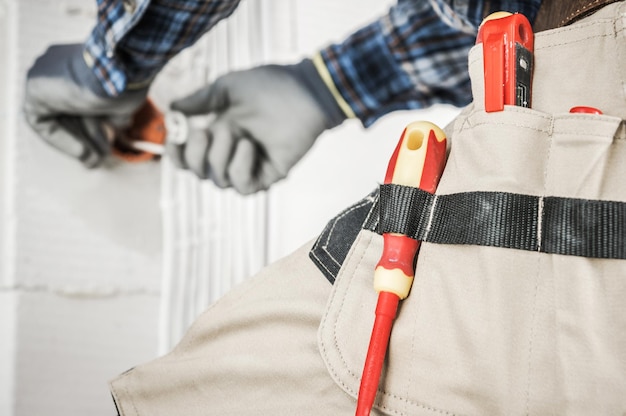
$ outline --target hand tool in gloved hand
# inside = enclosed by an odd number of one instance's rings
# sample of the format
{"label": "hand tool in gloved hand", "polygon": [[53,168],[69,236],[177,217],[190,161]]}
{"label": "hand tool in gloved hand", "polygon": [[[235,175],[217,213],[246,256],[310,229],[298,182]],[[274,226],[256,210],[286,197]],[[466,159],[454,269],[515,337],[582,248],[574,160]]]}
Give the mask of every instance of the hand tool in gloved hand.
{"label": "hand tool in gloved hand", "polygon": [[165,154],[165,144],[182,144],[186,141],[188,134],[188,120],[181,112],[171,111],[165,113],[161,112],[149,98],[133,115],[131,125],[127,128],[120,131],[110,124],[103,122],[103,126],[107,139],[111,144],[112,154],[118,158],[131,163],[143,162],[155,159]]}
{"label": "hand tool in gloved hand", "polygon": [[[393,322],[395,318],[399,301],[408,296],[414,278],[414,263],[420,242],[402,234],[394,233],[383,233],[384,243],[383,252],[374,273],[374,288],[379,294],[372,333],[363,370],[357,403],[356,416],[364,416],[369,415],[375,399]],[[385,184],[393,184],[411,187],[417,187],[432,194],[436,189],[446,161],[446,134],[434,124],[427,122],[413,122],[406,127],[390,160],[385,178]]]}
{"label": "hand tool in gloved hand", "polygon": [[477,44],[483,43],[485,112],[503,111],[504,105],[514,105],[524,107],[530,107],[534,43],[534,36],[531,24],[525,16],[519,13],[513,14],[506,12],[496,12],[486,17],[479,29],[477,39]]}
{"label": "hand tool in gloved hand", "polygon": [[88,63],[89,59],[82,44],[51,45],[34,63],[27,73],[23,110],[26,121],[43,140],[67,155],[81,161],[88,168],[98,167],[111,154],[127,162],[141,162],[151,160],[164,153],[163,144],[184,142],[187,138],[186,119],[180,112],[161,113],[148,97],[149,85],[126,91],[114,97],[106,93]]}
{"label": "hand tool in gloved hand", "polygon": [[112,151],[103,126],[103,121],[119,130],[129,126],[131,117],[145,103],[149,86],[127,91],[114,97],[106,93],[90,66],[82,44],[51,45],[34,63],[27,73],[23,106],[25,120],[40,138],[63,153],[80,161],[85,167],[94,168],[100,165]]}
{"label": "hand tool in gloved hand", "polygon": [[230,72],[217,78],[212,83],[181,99],[172,102],[171,109],[181,112],[189,117],[212,115],[215,119],[205,129],[192,128],[185,148],[171,154],[173,162],[181,168],[189,170],[201,179],[209,179],[220,188],[234,188],[239,194],[248,194],[267,189],[273,184],[286,177],[291,168],[310,150],[319,136],[325,131],[342,123],[347,117],[311,59],[305,59],[296,65],[264,65],[245,70]]}

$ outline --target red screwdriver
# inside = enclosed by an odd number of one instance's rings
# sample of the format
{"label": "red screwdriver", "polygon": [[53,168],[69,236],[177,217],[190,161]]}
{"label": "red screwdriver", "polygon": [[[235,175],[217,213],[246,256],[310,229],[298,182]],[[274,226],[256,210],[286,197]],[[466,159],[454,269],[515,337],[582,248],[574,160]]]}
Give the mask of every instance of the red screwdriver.
{"label": "red screwdriver", "polygon": [[[375,319],[361,380],[357,403],[356,416],[365,416],[369,415],[375,399],[393,322],[395,318],[399,301],[408,296],[414,277],[414,260],[421,243],[403,234],[391,233],[383,233],[383,252],[374,272],[374,288],[379,294],[375,315]],[[386,174],[384,183],[416,187],[433,194],[436,189],[446,161],[446,134],[437,126],[429,122],[420,121],[409,124],[405,129],[390,160]]]}

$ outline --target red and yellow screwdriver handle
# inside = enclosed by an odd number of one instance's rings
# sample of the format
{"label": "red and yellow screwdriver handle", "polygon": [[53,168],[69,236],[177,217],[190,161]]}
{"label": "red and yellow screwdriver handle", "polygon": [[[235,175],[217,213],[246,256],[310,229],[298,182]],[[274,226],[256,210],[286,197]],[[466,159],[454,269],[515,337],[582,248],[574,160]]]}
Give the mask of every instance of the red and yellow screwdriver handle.
{"label": "red and yellow screwdriver handle", "polygon": [[[414,276],[414,261],[420,242],[405,235],[393,233],[383,233],[383,252],[374,272],[374,287],[379,294],[375,314],[375,319],[363,369],[357,402],[356,416],[368,416],[374,402],[392,327],[397,311],[399,300],[406,298],[410,291]],[[446,155],[446,138],[444,132],[437,126],[429,122],[420,121],[409,124],[405,129],[390,160],[385,179],[386,184],[395,184],[419,188],[430,193],[434,193],[445,165]]]}
{"label": "red and yellow screwdriver handle", "polygon": [[[430,193],[434,193],[442,173],[446,158],[446,139],[445,134],[439,127],[432,123],[423,121],[418,121],[410,124],[406,127],[390,160],[385,179],[385,183],[416,187]],[[375,270],[374,281],[374,287],[377,292],[390,292],[403,299],[408,296],[413,280],[414,257],[419,247],[420,242],[404,235],[393,233],[383,233],[384,244],[383,252]]]}

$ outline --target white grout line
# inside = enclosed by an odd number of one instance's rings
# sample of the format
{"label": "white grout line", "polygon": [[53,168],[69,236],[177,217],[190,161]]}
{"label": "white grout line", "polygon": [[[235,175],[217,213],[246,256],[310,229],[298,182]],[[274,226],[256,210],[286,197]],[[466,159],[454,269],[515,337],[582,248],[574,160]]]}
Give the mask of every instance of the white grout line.
{"label": "white grout line", "polygon": [[169,330],[171,326],[172,307],[171,303],[172,293],[171,283],[173,280],[173,272],[175,260],[175,245],[174,202],[173,194],[175,177],[173,173],[174,168],[169,160],[163,159],[161,165],[161,193],[162,243],[163,250],[162,255],[161,295],[160,304],[160,310],[157,351],[158,355],[163,355],[170,349],[171,345],[169,337]]}

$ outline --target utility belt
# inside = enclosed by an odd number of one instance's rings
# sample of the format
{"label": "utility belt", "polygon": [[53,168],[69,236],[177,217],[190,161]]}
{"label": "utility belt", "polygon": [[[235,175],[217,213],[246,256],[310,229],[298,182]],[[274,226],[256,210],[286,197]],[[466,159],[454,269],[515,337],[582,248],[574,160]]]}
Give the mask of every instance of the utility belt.
{"label": "utility belt", "polygon": [[422,242],[430,242],[438,244],[465,244],[517,249],[552,254],[581,256],[589,258],[626,259],[626,202],[528,195],[500,192],[479,191],[444,195],[434,195],[419,189],[391,184],[384,184],[360,201],[345,210],[326,226],[309,255],[332,284],[339,269],[360,229],[366,229],[380,234],[389,233],[398,233]]}
{"label": "utility belt", "polygon": [[[536,34],[532,108],[505,106],[503,111],[488,113],[484,108],[482,45],[473,48],[468,59],[474,100],[446,130],[452,146],[436,195],[395,185],[384,185],[330,221],[309,254],[334,287],[319,333],[320,350],[332,377],[349,394],[356,395],[371,328],[376,295],[372,288],[372,275],[382,250],[382,232],[406,233],[423,241],[417,261],[415,280],[409,297],[403,301],[392,335],[376,406],[385,414],[622,414],[626,409],[626,249],[626,148],[622,119],[626,117],[626,40],[624,36],[626,4],[619,1],[572,25]],[[580,105],[600,108],[604,114],[571,114],[569,108]],[[412,201],[404,204],[388,204],[395,200]]]}

